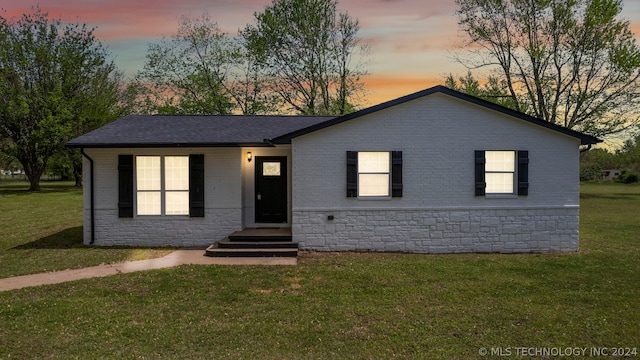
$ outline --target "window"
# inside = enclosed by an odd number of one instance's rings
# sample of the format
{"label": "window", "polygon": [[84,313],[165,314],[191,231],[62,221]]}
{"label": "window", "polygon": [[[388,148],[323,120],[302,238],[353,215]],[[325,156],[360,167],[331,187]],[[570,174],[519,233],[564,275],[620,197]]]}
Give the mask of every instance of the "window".
{"label": "window", "polygon": [[134,165],[134,156],[130,154],[119,154],[118,159],[118,218],[134,218],[134,203],[137,203],[137,215],[188,215],[192,217],[205,217],[205,200],[204,193],[205,183],[203,154],[192,154],[188,156],[140,156],[136,158],[136,165]]}
{"label": "window", "polygon": [[267,161],[263,162],[263,171],[262,175],[265,176],[280,176],[280,167],[281,163],[279,162],[265,162]]}
{"label": "window", "polygon": [[403,186],[402,185],[402,151],[393,151],[375,152],[369,151],[365,152],[347,151],[347,197],[402,197]]}
{"label": "window", "polygon": [[137,215],[189,215],[189,156],[136,156],[136,183],[137,205]]}
{"label": "window", "polygon": [[486,161],[485,168],[486,194],[514,194],[515,157],[515,151],[486,151],[485,154]]}
{"label": "window", "polygon": [[529,165],[528,151],[489,151],[477,150],[475,153],[475,196],[483,196],[489,194],[517,195],[522,196],[528,195],[529,182],[528,181],[528,163]]}
{"label": "window", "polygon": [[388,152],[358,152],[358,196],[364,197],[369,196],[389,196],[390,162],[390,157]]}

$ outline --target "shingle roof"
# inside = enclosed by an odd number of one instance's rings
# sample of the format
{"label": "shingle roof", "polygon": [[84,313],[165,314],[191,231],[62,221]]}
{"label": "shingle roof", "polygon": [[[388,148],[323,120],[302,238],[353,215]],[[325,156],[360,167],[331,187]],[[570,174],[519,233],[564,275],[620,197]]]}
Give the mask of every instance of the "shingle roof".
{"label": "shingle roof", "polygon": [[271,140],[277,144],[290,143],[292,138],[306,134],[331,126],[354,119],[410,101],[436,93],[443,93],[465,101],[497,111],[521,120],[547,128],[576,138],[580,139],[582,145],[596,144],[602,142],[602,140],[590,135],[579,132],[536,118],[506,107],[472,96],[439,85],[434,87],[411,94],[386,102],[352,113],[338,117],[335,117],[319,123],[280,136]]}
{"label": "shingle roof", "polygon": [[67,146],[77,148],[165,147],[205,147],[228,146],[264,146],[269,144],[264,140],[274,138],[334,118],[333,116],[270,116],[220,115],[215,116],[197,115],[129,115],[81,136],[70,141]]}
{"label": "shingle roof", "polygon": [[579,139],[582,145],[596,144],[603,141],[598,138],[538,119],[528,115],[442,86],[437,86],[408,95],[343,116],[284,116],[248,115],[129,115],[70,141],[66,146],[78,148],[166,147],[266,146],[272,143],[279,144],[291,143],[292,138],[357,118],[435,93],[443,93],[468,102],[506,114],[520,120],[550,129]]}

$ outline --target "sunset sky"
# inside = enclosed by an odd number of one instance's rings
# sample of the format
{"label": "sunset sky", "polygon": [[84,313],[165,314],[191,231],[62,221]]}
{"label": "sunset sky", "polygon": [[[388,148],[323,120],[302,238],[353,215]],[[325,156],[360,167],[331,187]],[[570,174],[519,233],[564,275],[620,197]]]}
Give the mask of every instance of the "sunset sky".
{"label": "sunset sky", "polygon": [[[463,75],[467,70],[452,60],[452,53],[464,39],[458,28],[454,14],[456,7],[454,0],[341,0],[338,9],[345,11],[360,21],[362,41],[372,47],[367,67],[370,74],[365,80],[367,90],[366,105],[370,105],[391,99],[441,83],[447,74]],[[117,66],[129,75],[135,74],[144,65],[148,44],[176,33],[179,17],[183,15],[194,17],[207,12],[212,20],[217,22],[223,31],[232,34],[254,21],[253,13],[262,11],[272,0],[39,0],[40,7],[51,16],[66,21],[85,23],[91,27],[97,27],[96,34],[114,56]],[[630,21],[632,29],[640,42],[640,0],[625,0],[622,17]],[[10,18],[30,11],[31,4],[26,0],[2,0],[2,17]]]}

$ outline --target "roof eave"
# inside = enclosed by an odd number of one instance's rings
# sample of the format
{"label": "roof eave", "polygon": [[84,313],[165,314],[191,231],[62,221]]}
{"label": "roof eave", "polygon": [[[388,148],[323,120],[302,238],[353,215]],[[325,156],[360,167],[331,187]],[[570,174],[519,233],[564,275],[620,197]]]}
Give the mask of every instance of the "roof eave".
{"label": "roof eave", "polygon": [[66,147],[73,148],[136,148],[203,148],[232,147],[273,147],[274,145],[268,142],[263,142],[231,143],[224,142],[226,143],[67,143]]}
{"label": "roof eave", "polygon": [[313,132],[353,119],[373,113],[410,101],[439,92],[481,106],[509,115],[528,122],[537,125],[577,138],[581,141],[581,145],[587,145],[600,143],[604,141],[593,136],[575,131],[555,124],[550,123],[515,110],[451,89],[441,85],[433,87],[389,101],[355,112],[288,133],[272,139],[273,143],[280,144],[290,143],[293,138]]}

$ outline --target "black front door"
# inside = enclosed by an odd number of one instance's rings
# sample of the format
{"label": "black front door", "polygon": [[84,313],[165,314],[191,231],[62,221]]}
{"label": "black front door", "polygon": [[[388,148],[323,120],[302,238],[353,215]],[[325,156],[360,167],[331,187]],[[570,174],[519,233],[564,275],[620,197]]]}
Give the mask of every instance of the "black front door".
{"label": "black front door", "polygon": [[255,221],[258,223],[287,223],[287,157],[256,157],[255,172],[255,210],[256,208]]}

